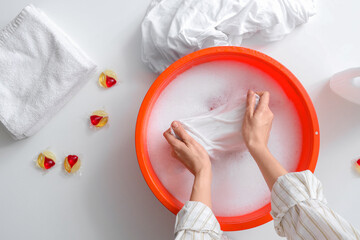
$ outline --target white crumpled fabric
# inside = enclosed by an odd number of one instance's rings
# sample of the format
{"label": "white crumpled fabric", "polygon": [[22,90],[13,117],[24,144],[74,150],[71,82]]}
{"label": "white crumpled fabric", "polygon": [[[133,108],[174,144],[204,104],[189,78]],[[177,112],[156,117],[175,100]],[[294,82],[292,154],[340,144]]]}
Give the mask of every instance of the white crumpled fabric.
{"label": "white crumpled fabric", "polygon": [[[245,146],[242,135],[242,125],[246,109],[246,96],[233,98],[227,103],[204,114],[197,116],[178,120],[190,136],[200,143],[212,158],[215,158],[216,152],[232,152],[240,150]],[[260,97],[257,93],[255,96],[255,107],[257,107]],[[181,138],[176,135],[171,127],[171,133],[179,139]]]}
{"label": "white crumpled fabric", "polygon": [[161,72],[167,68],[173,62],[186,55],[197,50],[214,46],[239,46],[244,38],[251,37],[254,33],[258,32],[265,41],[274,41],[279,40],[289,33],[297,26],[307,22],[309,18],[315,14],[314,0],[153,0],[150,5],[141,26],[142,36],[142,59],[150,68],[153,72]]}

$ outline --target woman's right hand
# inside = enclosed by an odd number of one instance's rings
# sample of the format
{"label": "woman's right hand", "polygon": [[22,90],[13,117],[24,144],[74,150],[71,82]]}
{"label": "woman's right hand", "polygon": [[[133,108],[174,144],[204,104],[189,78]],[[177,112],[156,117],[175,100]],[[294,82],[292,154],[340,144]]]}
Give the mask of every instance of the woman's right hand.
{"label": "woman's right hand", "polygon": [[247,107],[242,127],[243,137],[250,153],[256,162],[271,192],[274,183],[277,181],[278,177],[285,175],[287,172],[270,152],[267,146],[273,119],[274,116],[269,107],[269,100],[270,96],[269,92],[262,92],[256,93],[260,96],[260,100],[255,110],[255,93],[249,89],[247,97]]}
{"label": "woman's right hand", "polygon": [[257,93],[260,97],[259,102],[255,110],[255,92],[249,89],[247,96],[247,106],[242,127],[242,132],[244,140],[251,154],[256,151],[267,149],[267,145],[270,133],[272,122],[274,116],[270,109],[268,105],[269,103],[270,96],[269,92],[261,92]]}

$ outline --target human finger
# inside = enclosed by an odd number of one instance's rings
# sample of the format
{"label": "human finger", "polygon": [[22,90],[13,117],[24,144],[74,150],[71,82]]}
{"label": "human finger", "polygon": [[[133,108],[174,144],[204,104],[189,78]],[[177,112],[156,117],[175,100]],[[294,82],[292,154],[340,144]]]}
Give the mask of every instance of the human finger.
{"label": "human finger", "polygon": [[270,97],[270,93],[266,91],[264,92],[260,92],[260,94],[257,94],[261,97],[260,98],[257,108],[258,109],[262,110],[266,108],[266,106],[267,108],[269,103]]}
{"label": "human finger", "polygon": [[175,158],[177,158],[177,156],[174,150],[171,151],[171,156]]}
{"label": "human finger", "polygon": [[251,116],[252,116],[254,111],[255,105],[255,95],[253,91],[249,89],[247,95],[246,112]]}
{"label": "human finger", "polygon": [[171,130],[169,129],[163,133],[163,135],[169,144],[174,148],[180,148],[184,143],[178,139],[172,134],[171,135]]}
{"label": "human finger", "polygon": [[186,131],[179,122],[175,121],[173,123],[172,121],[171,127],[176,135],[184,142],[188,142],[192,140],[192,138]]}

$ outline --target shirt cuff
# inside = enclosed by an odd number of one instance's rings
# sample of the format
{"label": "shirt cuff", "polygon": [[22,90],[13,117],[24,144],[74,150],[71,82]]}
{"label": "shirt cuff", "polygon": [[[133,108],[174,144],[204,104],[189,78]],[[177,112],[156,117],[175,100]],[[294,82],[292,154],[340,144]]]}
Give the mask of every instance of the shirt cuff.
{"label": "shirt cuff", "polygon": [[191,201],[187,201],[184,206],[177,215],[176,218],[175,230],[175,234],[180,231],[187,230],[201,232],[205,232],[210,233],[216,235],[220,238],[222,234],[220,227],[220,225],[212,211],[209,207],[204,204],[200,202]]}
{"label": "shirt cuff", "polygon": [[324,198],[322,186],[321,182],[313,175],[311,171],[307,170],[306,171],[289,173],[278,178],[273,186],[271,194],[271,215],[273,216],[274,220],[275,229],[281,237],[282,233],[281,224],[280,225],[282,219],[289,210],[289,209],[293,207],[299,203],[308,200],[316,200],[326,204],[326,199]]}

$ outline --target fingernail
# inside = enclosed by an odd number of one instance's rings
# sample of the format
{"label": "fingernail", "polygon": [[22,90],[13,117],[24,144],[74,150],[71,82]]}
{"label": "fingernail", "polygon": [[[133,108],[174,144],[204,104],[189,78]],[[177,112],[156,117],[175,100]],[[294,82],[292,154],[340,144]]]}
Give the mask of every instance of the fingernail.
{"label": "fingernail", "polygon": [[172,126],[173,128],[177,128],[178,127],[178,123],[174,121],[172,124]]}

